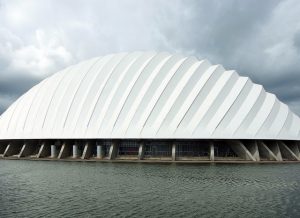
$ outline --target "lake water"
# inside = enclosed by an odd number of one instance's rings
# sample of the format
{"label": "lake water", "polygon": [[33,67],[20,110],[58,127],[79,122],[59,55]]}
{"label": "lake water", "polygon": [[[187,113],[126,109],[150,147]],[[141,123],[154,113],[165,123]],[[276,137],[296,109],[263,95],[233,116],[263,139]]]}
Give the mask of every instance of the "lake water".
{"label": "lake water", "polygon": [[0,160],[0,217],[149,217],[268,217],[300,217],[300,164],[218,164],[214,165],[206,164],[185,165],[179,164],[156,164],[73,162]]}

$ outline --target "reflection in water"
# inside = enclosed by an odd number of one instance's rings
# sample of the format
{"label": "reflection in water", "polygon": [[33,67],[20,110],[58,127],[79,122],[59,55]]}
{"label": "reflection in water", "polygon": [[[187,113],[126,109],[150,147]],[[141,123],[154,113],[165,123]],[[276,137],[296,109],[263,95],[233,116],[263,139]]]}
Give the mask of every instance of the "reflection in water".
{"label": "reflection in water", "polygon": [[10,161],[0,160],[0,217],[72,217],[76,216],[125,217],[241,217],[300,217],[300,164],[273,164],[268,165],[250,164],[185,165],[173,164],[168,165],[156,164],[101,163],[76,162]]}

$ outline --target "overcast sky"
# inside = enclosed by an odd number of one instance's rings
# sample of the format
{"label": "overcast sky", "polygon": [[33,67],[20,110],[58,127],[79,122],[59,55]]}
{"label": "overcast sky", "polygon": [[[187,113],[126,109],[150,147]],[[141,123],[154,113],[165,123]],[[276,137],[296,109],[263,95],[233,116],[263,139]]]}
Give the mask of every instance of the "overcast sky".
{"label": "overcast sky", "polygon": [[300,0],[275,1],[257,0],[224,1],[176,0],[138,0],[134,1],[116,0],[98,1],[86,0],[45,0],[27,1],[0,0],[0,113],[4,111],[7,107],[23,93],[44,78],[71,64],[93,57],[121,51],[148,50],[176,52],[185,55],[193,55],[199,58],[206,58],[214,64],[222,64],[227,69],[235,69],[239,74],[250,77],[254,82],[262,84],[267,91],[275,93],[280,100],[288,104],[293,111],[300,115]]}

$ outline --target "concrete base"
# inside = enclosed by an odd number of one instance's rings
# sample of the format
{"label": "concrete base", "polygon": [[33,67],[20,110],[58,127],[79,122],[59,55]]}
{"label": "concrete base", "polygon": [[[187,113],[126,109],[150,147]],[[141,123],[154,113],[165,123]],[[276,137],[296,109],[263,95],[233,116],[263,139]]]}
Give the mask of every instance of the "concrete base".
{"label": "concrete base", "polygon": [[[185,148],[184,152],[189,154],[196,151],[206,152],[204,156],[199,157],[194,155],[179,156],[176,145],[177,141],[174,141],[173,145],[167,144],[169,151],[168,155],[163,156],[159,156],[156,154],[148,154],[145,157],[145,140],[141,141],[135,141],[135,143],[140,143],[138,154],[131,155],[127,154],[118,155],[118,149],[120,140],[113,140],[108,151],[103,149],[108,149],[103,144],[107,145],[107,141],[101,140],[96,140],[99,144],[95,145],[93,140],[86,141],[86,142],[82,156],[80,149],[81,144],[65,144],[72,141],[68,140],[65,140],[66,143],[61,146],[61,141],[59,138],[53,146],[53,140],[23,140],[12,140],[7,146],[8,140],[0,141],[1,148],[3,152],[0,156],[7,159],[17,159],[22,157],[22,159],[35,159],[39,158],[48,159],[76,159],[80,156],[82,159],[109,160],[121,160],[140,161],[144,160],[152,162],[158,161],[189,162],[203,162],[207,161],[214,162],[227,162],[231,163],[236,162],[265,162],[286,161],[284,162],[300,161],[299,141],[251,140],[205,140],[198,144],[194,141]],[[216,147],[220,148],[220,157],[215,157]],[[192,146],[206,146],[202,148],[192,147]],[[97,149],[97,155],[92,152]],[[37,144],[42,143],[43,142],[40,148]],[[91,158],[92,154],[96,158]],[[209,151],[207,147],[209,142]],[[234,154],[231,153],[233,149]],[[237,158],[235,154],[239,155]]]}

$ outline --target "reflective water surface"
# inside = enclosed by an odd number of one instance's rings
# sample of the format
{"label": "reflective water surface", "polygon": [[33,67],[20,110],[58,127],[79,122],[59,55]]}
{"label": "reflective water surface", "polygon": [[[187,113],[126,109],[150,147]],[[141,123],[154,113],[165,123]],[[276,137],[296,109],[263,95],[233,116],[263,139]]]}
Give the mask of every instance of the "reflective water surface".
{"label": "reflective water surface", "polygon": [[300,217],[300,164],[222,164],[212,165],[148,164],[69,162],[26,161],[0,160],[0,217],[135,217]]}

